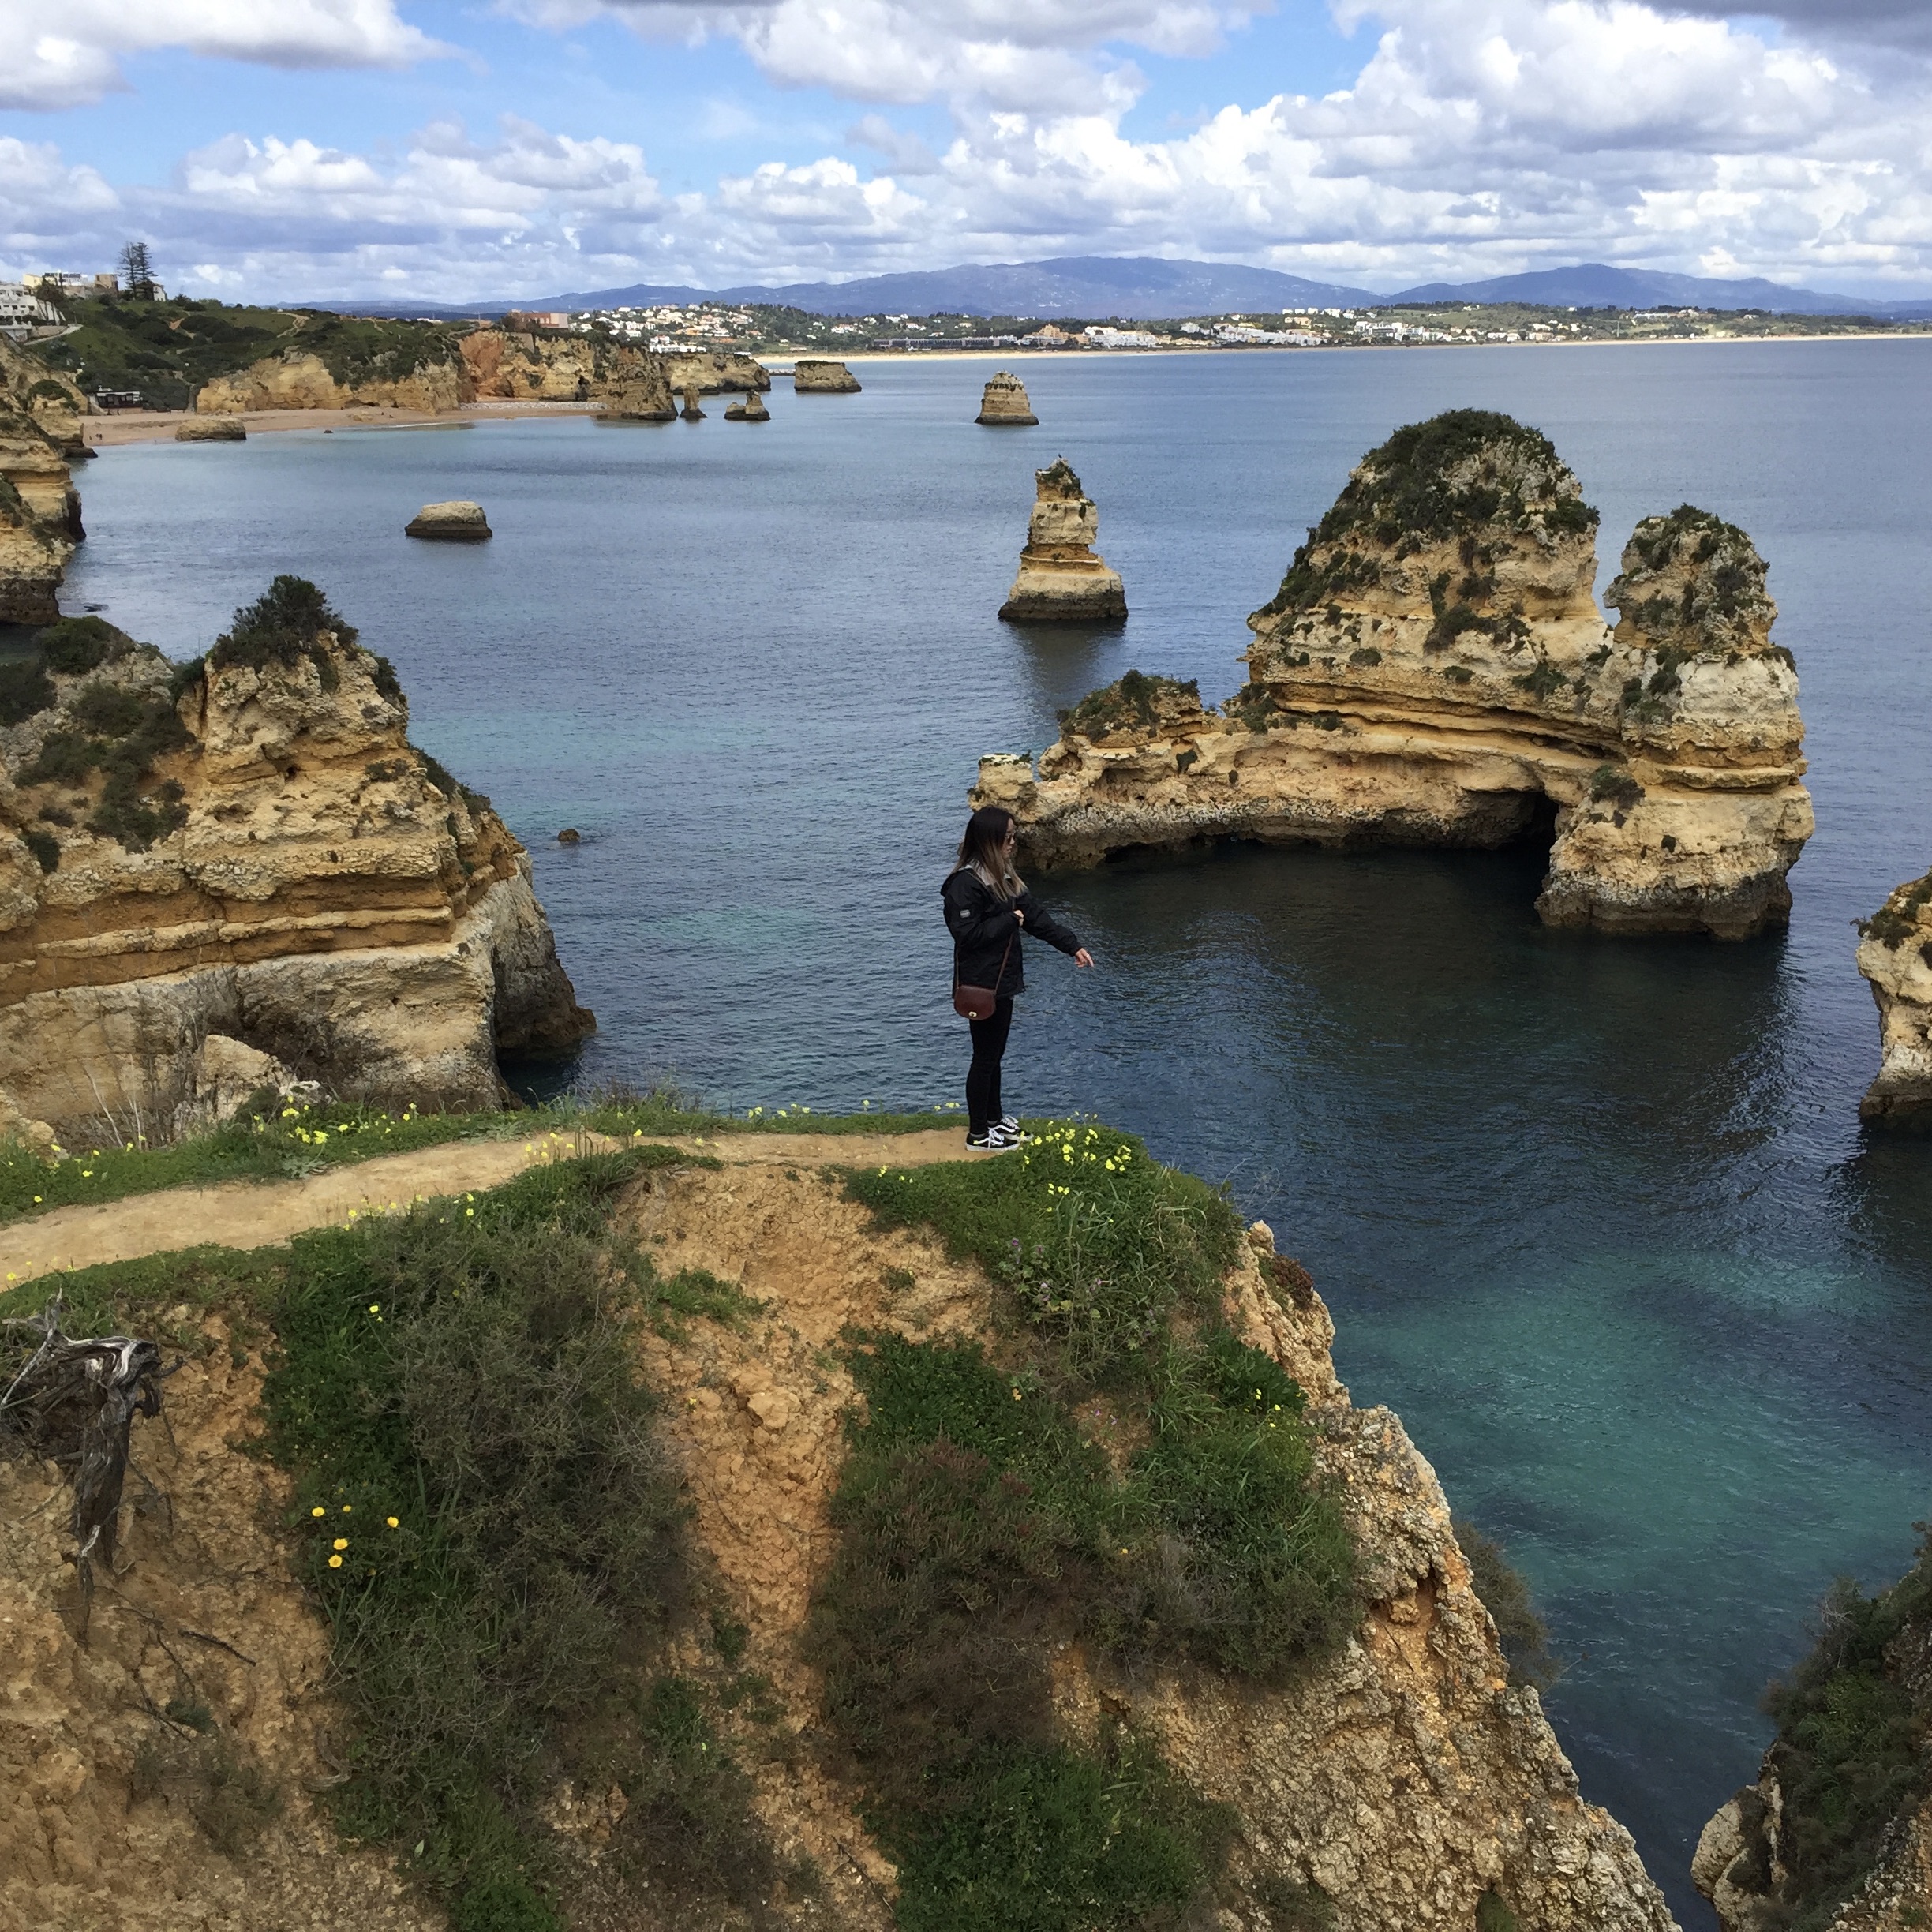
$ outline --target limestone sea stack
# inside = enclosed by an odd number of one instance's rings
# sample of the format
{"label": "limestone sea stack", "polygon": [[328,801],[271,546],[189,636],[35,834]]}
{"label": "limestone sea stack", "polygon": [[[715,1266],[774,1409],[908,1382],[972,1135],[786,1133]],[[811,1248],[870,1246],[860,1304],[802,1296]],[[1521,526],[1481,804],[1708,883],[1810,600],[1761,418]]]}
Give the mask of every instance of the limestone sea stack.
{"label": "limestone sea stack", "polygon": [[5,687],[0,746],[0,1096],[21,1115],[76,1134],[171,1115],[192,1084],[187,1059],[206,1035],[238,1039],[343,1098],[486,1109],[499,1104],[498,1054],[563,1052],[594,1027],[561,968],[523,850],[489,805],[408,742],[408,705],[391,666],[365,649],[312,584],[281,577],[196,664],[178,668],[95,618],[70,619],[42,635],[42,658]]}
{"label": "limestone sea stack", "polygon": [[688,354],[668,353],[661,358],[668,384],[675,392],[695,387],[704,395],[752,390],[767,391],[771,386],[770,373],[751,356],[736,351],[713,351]]}
{"label": "limestone sea stack", "polygon": [[1083,491],[1079,477],[1062,458],[1036,474],[1036,500],[1030,516],[1028,541],[1022,552],[1017,575],[998,614],[1002,619],[1024,622],[1093,622],[1124,619],[1127,613],[1121,579],[1091,549],[1097,537],[1097,508]]}
{"label": "limestone sea stack", "polygon": [[424,505],[405,527],[405,534],[413,537],[441,541],[477,542],[489,540],[492,534],[481,504],[462,499]]}
{"label": "limestone sea stack", "polygon": [[215,442],[245,440],[247,434],[245,423],[234,416],[213,415],[197,417],[177,426],[173,440],[182,442]]}
{"label": "limestone sea stack", "polygon": [[1527,837],[1553,837],[1538,912],[1547,923],[1631,933],[1684,931],[1736,939],[1787,923],[1788,874],[1813,829],[1792,656],[1769,638],[1775,615],[1762,561],[1743,531],[1688,505],[1638,525],[1606,597],[1619,618],[1611,628],[1592,600],[1597,516],[1547,438],[1503,415],[1458,410],[1402,430],[1366,457],[1294,560],[1275,598],[1252,615],[1248,683],[1216,711],[1203,709],[1195,687],[1145,677],[1107,688],[1062,716],[1062,737],[1039,760],[983,759],[974,799],[1015,809],[1032,865],[1090,864],[1129,846],[1183,848],[1202,840],[1494,847]]}
{"label": "limestone sea stack", "polygon": [[984,384],[981,406],[975,422],[990,426],[1036,426],[1039,419],[1033,411],[1024,386],[1019,376],[1001,371]]}
{"label": "limestone sea stack", "polygon": [[808,358],[798,361],[794,365],[794,394],[860,393],[862,386],[843,361]]}
{"label": "limestone sea stack", "polygon": [[682,407],[679,413],[682,420],[692,422],[705,420],[706,413],[700,406],[700,391],[695,385],[683,390]]}
{"label": "limestone sea stack", "polygon": [[67,564],[83,535],[79,495],[72,485],[68,454],[50,432],[72,425],[77,440],[79,417],[90,406],[72,385],[0,336],[0,623],[50,624],[59,616],[57,594]]}
{"label": "limestone sea stack", "polygon": [[747,394],[743,402],[728,406],[724,412],[725,420],[761,422],[769,421],[769,413],[760,395],[755,391]]}
{"label": "limestone sea stack", "polygon": [[1861,1117],[1873,1122],[1932,1124],[1932,873],[1897,887],[1874,917],[1861,924],[1857,968],[1871,987],[1880,1017],[1881,1069],[1860,1104]]}

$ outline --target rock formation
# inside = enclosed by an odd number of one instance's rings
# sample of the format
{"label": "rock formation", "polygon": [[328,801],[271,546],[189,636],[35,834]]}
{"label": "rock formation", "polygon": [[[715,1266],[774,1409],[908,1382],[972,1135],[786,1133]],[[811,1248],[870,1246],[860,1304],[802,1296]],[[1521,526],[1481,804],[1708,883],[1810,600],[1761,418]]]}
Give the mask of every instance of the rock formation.
{"label": "rock formation", "polygon": [[1030,515],[1028,541],[1021,553],[1019,572],[998,614],[1002,619],[1027,622],[1093,622],[1121,619],[1128,615],[1121,578],[1091,550],[1098,528],[1097,509],[1069,466],[1061,459],[1036,474],[1036,500]]}
{"label": "rock formation", "polygon": [[683,421],[692,422],[704,420],[706,413],[700,406],[700,391],[694,385],[683,391],[682,408],[677,412]]}
{"label": "rock formation", "polygon": [[1033,410],[1021,379],[1008,372],[999,372],[985,384],[977,423],[990,426],[1027,426],[1037,425],[1038,419]]}
{"label": "rock formation", "polygon": [[183,442],[240,441],[247,439],[245,425],[237,417],[212,415],[197,417],[178,425],[174,432],[174,440]]}
{"label": "rock formation", "polygon": [[[293,348],[205,384],[196,396],[196,410],[201,415],[231,415],[250,410],[327,409],[384,406],[440,413],[478,399],[602,402],[615,417],[669,421],[675,414],[663,359],[635,346],[595,335],[540,335],[482,327],[451,342],[446,335],[411,351],[421,358],[410,368],[362,370],[340,381],[323,358],[309,350]],[[748,374],[732,387],[754,386]]]}
{"label": "rock formation", "polygon": [[471,389],[460,361],[426,360],[406,373],[368,375],[347,383],[339,382],[323,358],[307,350],[290,349],[205,384],[195,396],[195,409],[199,414],[229,416],[253,411],[346,408],[359,404],[435,412],[454,409],[470,399]]}
{"label": "rock formation", "polygon": [[95,619],[69,620],[43,635],[43,657],[0,694],[0,1091],[22,1114],[78,1132],[168,1116],[184,1097],[186,1058],[207,1035],[226,1034],[346,1096],[489,1108],[501,1092],[496,1054],[563,1051],[593,1027],[560,965],[523,850],[488,805],[408,743],[406,701],[389,665],[363,649],[310,585],[283,577],[200,661],[178,668]]}
{"label": "rock formation", "polygon": [[458,346],[468,391],[464,398],[601,402],[610,416],[624,420],[671,421],[676,414],[667,361],[645,350],[595,335],[551,336],[483,328],[464,337]]}
{"label": "rock formation", "polygon": [[725,420],[760,422],[769,421],[769,413],[760,395],[755,391],[747,394],[743,402],[728,406],[724,412]]}
{"label": "rock formation", "polygon": [[862,386],[842,360],[806,358],[795,363],[793,377],[795,394],[859,393]]}
{"label": "rock formation", "polygon": [[1785,923],[1791,899],[1784,878],[1812,829],[1792,658],[1772,642],[1764,564],[1743,532],[1690,506],[1639,523],[1606,597],[1619,621],[1608,627],[1592,601],[1597,517],[1546,438],[1500,415],[1460,410],[1402,430],[1365,459],[1294,560],[1275,597],[1250,617],[1249,682],[1217,713],[1203,710],[1195,687],[1136,676],[1062,715],[1062,737],[1039,761],[983,759],[973,799],[1015,809],[1032,864],[1092,864],[1114,851],[1233,837],[1279,842],[1495,847],[1553,826],[1554,841],[1538,911],[1547,923],[1623,932],[1701,931],[1735,939]]}
{"label": "rock formation", "polygon": [[677,393],[694,387],[704,395],[770,389],[770,373],[752,357],[739,352],[712,351],[702,353],[668,353],[657,358],[663,364],[670,388]]}
{"label": "rock formation", "polygon": [[1778,1932],[1795,1923],[1832,1928],[1832,1932],[1908,1932],[1932,1922],[1932,1784],[1923,1748],[1932,1717],[1932,1539],[1905,1578],[1870,1601],[1841,1582],[1823,1605],[1817,1647],[1773,1689],[1767,1702],[1780,1725],[1754,1783],[1737,1792],[1704,1826],[1692,1864],[1693,1881],[1713,1905],[1723,1932]]}
{"label": "rock formation", "polygon": [[1857,967],[1870,986],[1880,1015],[1881,1058],[1881,1069],[1860,1104],[1863,1118],[1889,1123],[1932,1119],[1932,874],[1898,886],[1874,917],[1862,924]]}
{"label": "rock formation", "polygon": [[59,616],[56,593],[75,546],[83,536],[79,495],[72,485],[67,453],[80,447],[79,421],[88,405],[74,387],[0,337],[0,623],[45,624]]}
{"label": "rock formation", "polygon": [[481,505],[466,500],[453,500],[424,505],[405,527],[405,534],[414,537],[443,541],[475,542],[489,540],[493,535]]}

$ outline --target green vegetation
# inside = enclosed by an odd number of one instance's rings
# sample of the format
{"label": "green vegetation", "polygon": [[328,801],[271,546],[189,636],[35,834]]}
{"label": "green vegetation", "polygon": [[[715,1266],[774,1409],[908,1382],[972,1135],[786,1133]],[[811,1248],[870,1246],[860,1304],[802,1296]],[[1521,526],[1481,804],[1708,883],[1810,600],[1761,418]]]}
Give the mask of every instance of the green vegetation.
{"label": "green vegetation", "polygon": [[1526,1580],[1510,1562],[1502,1547],[1465,1518],[1452,1518],[1452,1530],[1470,1568],[1472,1586],[1495,1623],[1512,1685],[1529,1685],[1546,1691],[1563,1672],[1563,1662],[1550,1649],[1548,1628],[1534,1608]]}
{"label": "green vegetation", "polygon": [[359,633],[335,610],[317,586],[290,574],[276,575],[268,590],[253,604],[236,609],[228,631],[218,638],[206,661],[214,671],[242,666],[261,670],[272,665],[292,668],[305,656],[319,656],[317,647],[324,633],[332,634],[343,647],[354,647]]}
{"label": "green vegetation", "polygon": [[1918,915],[1928,903],[1932,903],[1932,872],[1914,882],[1911,882],[1895,889],[1879,911],[1869,919],[1855,922],[1861,937],[1874,938],[1888,947],[1894,949],[1918,933]]}
{"label": "green vegetation", "polygon": [[[781,1872],[751,1815],[747,1781],[720,1726],[728,1709],[758,1724],[778,1715],[747,1672],[666,1672],[655,1662],[672,1620],[690,1621],[695,1593],[677,1485],[657,1442],[657,1399],[639,1376],[637,1328],[694,1312],[734,1320],[750,1306],[737,1291],[694,1271],[667,1282],[611,1219],[620,1193],[648,1169],[691,1161],[670,1148],[643,1146],[534,1170],[504,1187],[304,1235],[278,1252],[193,1251],[62,1275],[70,1331],[142,1332],[206,1350],[193,1311],[219,1306],[251,1344],[269,1339],[266,1451],[296,1478],[287,1522],[298,1569],[321,1603],[333,1632],[331,1687],[355,1724],[346,1780],[329,1800],[345,1833],[395,1848],[406,1873],[447,1900],[461,1932],[560,1932],[569,1874],[551,1858],[534,1807],[561,1777],[633,1800],[611,1842],[606,1869],[692,1915],[721,1900],[761,1916]],[[185,1799],[216,1840],[240,1846],[272,1810],[276,1795],[237,1758],[186,1686],[136,1777]],[[35,1282],[0,1297],[0,1315],[38,1308],[47,1285]]]}
{"label": "green vegetation", "polygon": [[1155,730],[1163,722],[1195,714],[1200,710],[1198,682],[1177,680],[1130,670],[1114,683],[1092,692],[1071,709],[1061,710],[1058,718],[1062,730],[1097,739],[1121,730]]}
{"label": "green vegetation", "polygon": [[43,661],[37,657],[10,660],[0,664],[0,724],[13,725],[22,723],[55,704],[57,695]]}
{"label": "green vegetation", "polygon": [[852,1173],[847,1187],[882,1226],[925,1226],[1001,1284],[1003,1345],[997,1360],[972,1342],[915,1342],[891,1334],[854,1337],[852,1370],[866,1402],[833,1506],[841,1545],[814,1601],[810,1649],[826,1677],[828,1716],[872,1797],[871,1821],[901,1869],[900,1925],[941,1932],[997,1923],[1050,1931],[1168,1923],[1214,1885],[1226,1847],[1227,1820],[1163,1766],[1146,1740],[1115,1727],[1089,1747],[1061,1735],[1053,1717],[1050,1664],[1055,1645],[1076,1638],[1122,1662],[1185,1660],[1260,1682],[1283,1682],[1342,1642],[1360,1611],[1354,1551],[1334,1497],[1317,1477],[1302,1394],[1274,1362],[1222,1326],[1222,1282],[1236,1255],[1239,1226],[1221,1194],[1151,1161],[1138,1140],[1095,1125],[1061,1124],[1004,1159]]}
{"label": "green vegetation", "polygon": [[1770,1755],[1783,1795],[1780,1846],[1789,1876],[1774,1903],[1788,1932],[1821,1932],[1874,1866],[1886,1828],[1904,1806],[1932,1790],[1932,1766],[1925,1753],[1932,1712],[1915,1701],[1893,1646],[1915,1654],[1932,1623],[1932,1524],[1915,1525],[1923,1538],[1913,1568],[1893,1587],[1868,1600],[1848,1578],[1837,1584],[1822,1607],[1817,1646],[1788,1677],[1771,1687],[1765,1707],[1780,1726]]}
{"label": "green vegetation", "polygon": [[84,675],[125,651],[133,642],[126,635],[95,615],[63,618],[39,631],[35,642],[42,661],[49,671],[66,676]]}
{"label": "green vegetation", "polygon": [[[1605,603],[1639,628],[1660,660],[1649,685],[1652,693],[1661,696],[1679,689],[1678,668],[1698,657],[1737,657],[1769,652],[1791,664],[1791,653],[1765,640],[1775,612],[1765,587],[1765,566],[1746,532],[1714,515],[1686,504],[1667,516],[1647,518],[1638,524],[1623,552],[1621,571],[1605,591]],[[1662,573],[1674,570],[1682,574],[1679,584],[1658,583]]]}
{"label": "green vegetation", "polygon": [[1449,618],[1470,629],[1477,620],[1468,599],[1487,593],[1490,581],[1476,572],[1495,560],[1480,540],[1495,528],[1554,537],[1583,536],[1596,528],[1599,514],[1576,496],[1574,480],[1547,436],[1496,412],[1459,409],[1402,429],[1363,459],[1336,500],[1297,552],[1277,594],[1263,609],[1267,615],[1312,611],[1377,579],[1382,549],[1403,558],[1428,545],[1461,539],[1462,565],[1471,574],[1453,607],[1435,591],[1439,630]]}
{"label": "green vegetation", "polygon": [[433,365],[453,363],[466,326],[342,316],[314,310],[288,311],[173,298],[165,301],[74,299],[66,305],[73,333],[31,345],[32,351],[92,392],[104,389],[139,391],[151,407],[178,410],[191,407],[196,391],[215,377],[240,371],[267,357],[290,351],[316,355],[340,384],[398,380]]}

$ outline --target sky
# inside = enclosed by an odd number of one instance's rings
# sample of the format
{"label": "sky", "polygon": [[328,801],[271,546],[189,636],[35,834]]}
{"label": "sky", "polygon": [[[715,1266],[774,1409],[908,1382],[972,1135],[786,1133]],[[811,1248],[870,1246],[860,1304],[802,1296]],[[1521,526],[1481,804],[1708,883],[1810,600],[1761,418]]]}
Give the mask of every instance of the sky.
{"label": "sky", "polygon": [[0,272],[107,268],[126,239],[145,239],[170,290],[237,301],[525,299],[642,282],[720,287],[1088,253],[1244,262],[1379,290],[1593,260],[1895,297],[1932,295],[1932,0],[1774,0],[1747,14],[1709,0],[0,0]]}

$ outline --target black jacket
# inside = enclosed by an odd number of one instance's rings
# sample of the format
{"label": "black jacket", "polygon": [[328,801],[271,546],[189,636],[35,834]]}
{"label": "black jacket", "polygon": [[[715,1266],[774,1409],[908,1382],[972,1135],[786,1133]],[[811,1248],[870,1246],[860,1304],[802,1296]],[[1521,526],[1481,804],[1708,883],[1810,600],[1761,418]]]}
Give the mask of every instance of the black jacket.
{"label": "black jacket", "polygon": [[[946,923],[955,941],[955,968],[957,983],[994,987],[998,997],[1012,998],[1024,990],[1024,978],[1020,935],[1046,942],[1070,957],[1081,949],[1081,940],[1039,906],[1029,891],[1010,904],[998,898],[971,868],[961,868],[948,877],[942,890]],[[1024,925],[1013,918],[1015,908],[1023,915]],[[1005,972],[1000,972],[1002,953],[1005,955]]]}

